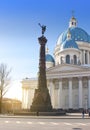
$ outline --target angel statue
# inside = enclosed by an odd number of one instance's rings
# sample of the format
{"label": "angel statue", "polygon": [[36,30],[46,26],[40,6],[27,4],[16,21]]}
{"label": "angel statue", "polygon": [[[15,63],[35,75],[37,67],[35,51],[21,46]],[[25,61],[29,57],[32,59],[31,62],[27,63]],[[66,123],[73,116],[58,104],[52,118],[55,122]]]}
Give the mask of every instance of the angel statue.
{"label": "angel statue", "polygon": [[46,30],[46,26],[42,25],[40,23],[38,24],[42,29],[42,34],[43,36]]}

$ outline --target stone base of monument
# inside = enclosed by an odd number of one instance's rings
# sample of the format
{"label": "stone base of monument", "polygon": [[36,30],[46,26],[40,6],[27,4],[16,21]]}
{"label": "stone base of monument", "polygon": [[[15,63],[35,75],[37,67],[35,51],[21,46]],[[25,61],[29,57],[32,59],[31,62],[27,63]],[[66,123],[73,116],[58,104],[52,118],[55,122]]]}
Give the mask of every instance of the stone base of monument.
{"label": "stone base of monument", "polygon": [[29,112],[23,111],[19,112],[15,112],[12,114],[16,115],[20,116],[18,115],[23,116],[65,116],[66,115],[65,111],[61,111],[57,112],[58,111],[54,112],[56,111],[48,112],[31,112],[27,111]]}
{"label": "stone base of monument", "polygon": [[52,111],[51,101],[50,100],[50,96],[47,88],[42,88],[44,89],[37,89],[35,90],[34,99],[30,108],[30,111],[33,112],[48,112]]}

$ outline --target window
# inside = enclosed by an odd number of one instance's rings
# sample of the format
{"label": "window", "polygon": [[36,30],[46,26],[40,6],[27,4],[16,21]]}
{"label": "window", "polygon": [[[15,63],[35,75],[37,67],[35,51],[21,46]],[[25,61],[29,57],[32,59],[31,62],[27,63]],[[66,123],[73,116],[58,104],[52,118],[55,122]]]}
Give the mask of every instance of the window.
{"label": "window", "polygon": [[67,55],[66,58],[66,63],[70,64],[70,55]]}
{"label": "window", "polygon": [[72,25],[74,25],[74,22],[72,22]]}
{"label": "window", "polygon": [[74,64],[77,64],[77,56],[75,54],[73,57],[74,61]]}
{"label": "window", "polygon": [[87,53],[85,53],[85,64],[87,64]]}

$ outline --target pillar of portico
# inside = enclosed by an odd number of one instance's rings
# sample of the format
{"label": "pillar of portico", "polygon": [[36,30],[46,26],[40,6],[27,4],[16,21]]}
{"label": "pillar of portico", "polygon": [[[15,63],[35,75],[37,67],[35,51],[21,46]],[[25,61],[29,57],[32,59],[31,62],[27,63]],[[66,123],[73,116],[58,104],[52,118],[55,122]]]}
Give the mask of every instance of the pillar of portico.
{"label": "pillar of portico", "polygon": [[50,80],[50,90],[49,88],[50,93],[51,103],[54,108],[55,105],[55,100],[54,95],[55,97],[54,92],[54,81],[52,80]]}
{"label": "pillar of portico", "polygon": [[26,101],[27,95],[26,97],[27,92],[26,94],[26,88],[23,88],[22,93],[23,91],[22,95],[23,93],[22,98],[22,107],[23,109],[27,109]]}
{"label": "pillar of portico", "polygon": [[85,64],[85,50],[83,50],[83,64]]}
{"label": "pillar of portico", "polygon": [[62,95],[63,97],[62,90],[62,79],[59,80],[59,85],[58,98],[58,108],[61,109],[62,107]]}
{"label": "pillar of portico", "polygon": [[88,108],[90,108],[90,77],[88,77]]}
{"label": "pillar of portico", "polygon": [[83,55],[83,51],[81,50],[80,56],[80,60],[81,64],[83,63],[82,59]]}
{"label": "pillar of portico", "polygon": [[89,53],[89,65],[90,63],[90,51]]}
{"label": "pillar of portico", "polygon": [[74,64],[73,55],[71,55],[70,59],[70,63],[73,64]]}
{"label": "pillar of portico", "polygon": [[24,110],[24,88],[22,88],[22,107]]}
{"label": "pillar of portico", "polygon": [[82,106],[82,77],[79,77],[79,94],[78,92],[79,98],[79,107],[81,110]]}
{"label": "pillar of portico", "polygon": [[69,78],[69,109],[72,109],[72,78]]}

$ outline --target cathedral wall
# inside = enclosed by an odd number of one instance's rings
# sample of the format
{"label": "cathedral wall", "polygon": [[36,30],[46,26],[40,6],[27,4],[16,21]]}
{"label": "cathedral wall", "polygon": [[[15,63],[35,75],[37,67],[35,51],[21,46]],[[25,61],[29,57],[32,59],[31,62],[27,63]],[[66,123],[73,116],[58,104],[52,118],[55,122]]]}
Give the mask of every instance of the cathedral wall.
{"label": "cathedral wall", "polygon": [[52,62],[46,62],[46,69],[47,69],[54,66],[54,63]]}
{"label": "cathedral wall", "polygon": [[[76,109],[83,108],[85,109],[89,107],[90,106],[90,102],[89,95],[90,93],[88,92],[90,88],[90,81],[88,77],[73,77],[71,78],[67,77],[69,78],[55,79],[51,79],[53,80],[49,79],[47,81],[47,87],[48,87],[51,99],[51,101],[53,108],[58,109],[70,109],[68,108]],[[31,106],[34,95],[35,88],[37,88],[37,81],[36,79],[34,83],[34,79],[32,83],[32,80],[31,82],[29,81],[28,87],[26,84],[28,83],[24,83],[23,87],[22,87],[23,92],[22,107],[24,109],[30,109],[30,105]],[[27,86],[24,86],[25,84]],[[68,68],[67,69],[68,71]]]}
{"label": "cathedral wall", "polygon": [[26,80],[23,80],[22,85],[22,109],[30,109],[30,104],[31,106],[34,95],[34,92],[37,87],[37,83],[38,83],[36,79],[31,79],[33,80],[28,79],[24,79]]}

